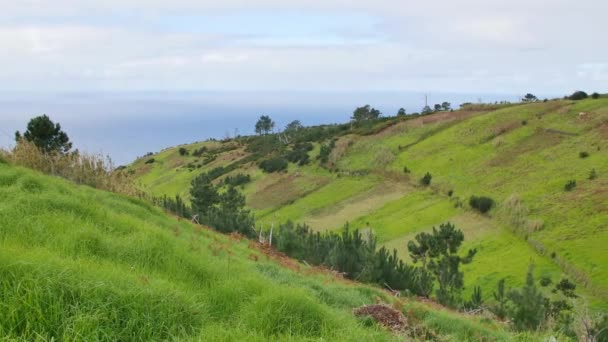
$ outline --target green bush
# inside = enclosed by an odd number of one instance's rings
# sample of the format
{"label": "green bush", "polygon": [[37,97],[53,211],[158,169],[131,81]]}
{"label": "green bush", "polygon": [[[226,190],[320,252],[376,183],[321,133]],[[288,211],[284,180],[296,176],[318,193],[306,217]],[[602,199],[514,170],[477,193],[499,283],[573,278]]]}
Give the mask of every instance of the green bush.
{"label": "green bush", "polygon": [[595,169],[592,169],[589,174],[588,180],[592,180],[597,178],[597,173]]}
{"label": "green bush", "polygon": [[406,175],[407,174],[411,173],[411,170],[406,166],[404,166],[403,171]]}
{"label": "green bush", "polygon": [[565,184],[564,189],[567,191],[572,191],[576,186],[577,185],[575,180],[570,180]]}
{"label": "green bush", "polygon": [[488,212],[494,205],[494,200],[488,197],[482,196],[471,196],[469,203],[471,207],[478,210],[479,212],[484,213]]}
{"label": "green bush", "polygon": [[288,162],[285,158],[281,157],[276,157],[274,158],[262,161],[259,165],[260,168],[265,172],[270,173],[283,171],[287,170],[288,166]]}
{"label": "green bush", "polygon": [[579,152],[579,157],[583,159],[589,157],[589,153],[585,151],[581,151],[583,152]]}
{"label": "green bush", "polygon": [[151,158],[149,159],[144,163],[147,164],[153,164],[155,162],[155,158]]}
{"label": "green bush", "polygon": [[592,99],[598,99],[600,96],[600,94],[596,92],[594,92],[591,96]]}
{"label": "green bush", "polygon": [[541,286],[545,287],[551,284],[552,282],[551,278],[547,276],[542,276],[539,282]]}
{"label": "green bush", "polygon": [[183,147],[179,148],[179,154],[182,156],[188,155],[189,153],[187,149]]}
{"label": "green bush", "polygon": [[427,186],[431,184],[432,179],[432,175],[428,172],[427,172],[420,181],[420,184]]}
{"label": "green bush", "polygon": [[573,94],[568,97],[571,100],[580,100],[585,99],[589,96],[588,95],[586,92],[582,91],[575,91]]}
{"label": "green bush", "polygon": [[252,176],[240,173],[233,176],[229,176],[225,178],[223,182],[224,182],[225,185],[237,187],[248,183],[251,181],[251,177]]}

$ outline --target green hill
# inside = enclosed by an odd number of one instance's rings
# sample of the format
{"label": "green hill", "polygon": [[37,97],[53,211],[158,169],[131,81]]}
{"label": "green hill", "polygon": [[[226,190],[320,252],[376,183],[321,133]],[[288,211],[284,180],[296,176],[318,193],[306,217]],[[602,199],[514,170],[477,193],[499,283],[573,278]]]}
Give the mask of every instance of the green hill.
{"label": "green hill", "polygon": [[[608,269],[603,267],[608,261],[605,245],[608,241],[608,98],[579,101],[559,100],[527,104],[494,106],[471,106],[462,110],[409,118],[388,118],[364,129],[345,125],[326,128],[332,135],[313,140],[314,149],[309,153],[311,164],[300,166],[290,163],[287,172],[267,174],[261,171],[257,164],[270,156],[256,152],[254,138],[202,142],[170,148],[154,155],[141,158],[130,167],[142,188],[158,196],[179,194],[187,199],[190,181],[201,172],[218,171],[218,182],[228,175],[249,174],[253,180],[244,186],[248,206],[255,212],[258,223],[265,226],[289,220],[304,222],[319,230],[341,228],[346,221],[356,228],[370,228],[383,244],[396,249],[407,260],[406,243],[418,233],[450,220],[465,232],[466,248],[476,247],[479,251],[474,262],[465,268],[466,284],[481,284],[485,294],[491,293],[499,279],[506,277],[510,286],[521,286],[529,262],[535,263],[538,275],[557,281],[563,277],[574,279],[595,308],[608,309]],[[498,205],[483,216],[470,208],[468,202],[472,195],[491,197]],[[321,144],[327,144],[333,136],[337,140],[326,164],[321,165],[317,159]],[[432,176],[431,186],[420,186],[419,180],[428,171]],[[571,179],[577,182],[571,192],[563,189]],[[180,155],[179,147],[186,149],[187,155]],[[198,149],[199,156],[192,155]]]}
{"label": "green hill", "polygon": [[485,339],[492,340],[536,340],[534,335],[513,335],[501,324],[485,319],[466,316],[413,301],[394,300],[381,290],[341,280],[322,270],[302,265],[288,259],[267,254],[246,240],[233,236],[225,236],[165,214],[159,209],[139,200],[82,186],[0,162],[0,245],[0,337],[10,340],[140,340],[305,340],[395,340],[399,337],[368,321],[353,317],[351,309],[380,300],[394,305],[406,314],[411,334],[424,331],[456,341]]}

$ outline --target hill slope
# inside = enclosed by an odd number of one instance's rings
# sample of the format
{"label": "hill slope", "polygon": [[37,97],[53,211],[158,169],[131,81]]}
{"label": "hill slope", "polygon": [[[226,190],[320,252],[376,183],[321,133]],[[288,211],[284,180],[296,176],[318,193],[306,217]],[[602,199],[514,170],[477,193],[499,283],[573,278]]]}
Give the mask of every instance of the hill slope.
{"label": "hill slope", "polygon": [[[325,168],[315,161],[321,141],[315,142],[315,147],[309,154],[313,162],[305,167],[290,164],[288,172],[267,174],[261,172],[246,144],[238,141],[204,142],[181,146],[191,152],[204,146],[210,152],[200,157],[179,155],[178,146],[153,155],[154,162],[145,164],[151,157],[139,159],[130,167],[144,188],[157,195],[181,195],[187,198],[190,180],[201,172],[232,165],[237,168],[227,174],[247,173],[253,180],[243,188],[260,224],[291,220],[305,222],[319,230],[340,228],[347,221],[356,227],[373,229],[383,244],[397,249],[407,259],[405,244],[416,234],[446,221],[452,221],[465,232],[467,246],[479,249],[476,260],[466,268],[467,284],[479,284],[490,294],[498,279],[506,277],[509,285],[519,286],[528,264],[533,261],[539,274],[557,281],[564,276],[571,277],[584,287],[594,306],[608,309],[608,269],[601,266],[608,262],[605,246],[608,240],[608,98],[577,101],[560,100],[538,103],[440,113],[406,120],[394,119],[383,129],[372,135],[340,134]],[[468,207],[468,198],[473,195],[490,196],[498,206],[487,215],[480,215]],[[431,187],[422,187],[417,182],[427,171],[433,175]],[[577,181],[573,191],[564,191],[564,185],[571,180]],[[580,119],[579,112],[589,113]],[[404,166],[412,172],[404,174]],[[593,169],[596,177],[589,177]]]}
{"label": "hill slope", "polygon": [[[167,215],[158,209],[138,200],[81,186],[76,186],[66,181],[0,163],[0,244],[0,335],[9,339],[34,340],[137,340],[144,341],[174,339],[199,340],[394,340],[395,336],[376,326],[354,318],[351,309],[376,300],[392,301],[384,292],[370,287],[345,282],[322,272],[286,259],[282,261],[294,270],[285,268],[247,241],[218,234]],[[411,325],[419,324],[450,340],[511,340],[515,338],[499,324],[428,307],[423,304],[408,301],[401,303]],[[520,340],[532,340],[534,336],[521,335]]]}

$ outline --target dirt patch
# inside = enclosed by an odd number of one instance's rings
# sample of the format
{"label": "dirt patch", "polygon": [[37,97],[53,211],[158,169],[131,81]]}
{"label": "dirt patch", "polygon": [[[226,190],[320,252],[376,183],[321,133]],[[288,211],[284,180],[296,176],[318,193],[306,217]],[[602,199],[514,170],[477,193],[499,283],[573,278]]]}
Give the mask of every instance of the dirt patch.
{"label": "dirt patch", "polygon": [[382,326],[394,332],[402,332],[406,330],[408,326],[407,320],[401,312],[393,308],[383,304],[376,304],[359,307],[353,310],[353,314],[358,317],[363,317],[368,316],[372,318]]}
{"label": "dirt patch", "polygon": [[488,161],[487,164],[494,167],[507,165],[514,161],[518,156],[547,148],[559,144],[565,136],[560,134],[551,133],[544,129],[537,129],[532,135],[522,140],[520,143],[513,147],[501,152],[494,158]]}
{"label": "dirt patch", "polygon": [[[329,183],[331,179],[323,177],[313,177],[302,175],[298,175],[298,173],[290,173],[276,178],[274,182],[269,184],[252,194],[248,199],[248,205],[255,209],[263,209],[273,207],[279,207],[299,199]],[[307,183],[305,188],[301,184],[303,183]]]}

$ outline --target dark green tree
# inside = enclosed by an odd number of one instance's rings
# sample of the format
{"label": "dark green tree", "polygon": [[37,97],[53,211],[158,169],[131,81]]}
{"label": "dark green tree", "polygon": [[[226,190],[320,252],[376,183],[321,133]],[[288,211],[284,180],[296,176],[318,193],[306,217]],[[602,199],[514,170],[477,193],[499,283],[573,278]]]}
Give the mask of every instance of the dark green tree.
{"label": "dark green tree", "polygon": [[571,100],[580,100],[585,99],[589,96],[588,95],[586,92],[582,91],[578,90],[580,91],[575,91],[573,94],[568,97]]}
{"label": "dark green tree", "polygon": [[452,224],[448,222],[440,225],[439,229],[433,228],[431,233],[424,232],[416,235],[415,240],[408,242],[408,250],[414,263],[421,262],[424,268],[434,275],[440,287],[436,291],[438,301],[444,305],[455,306],[461,301],[460,294],[464,286],[464,274],[460,270],[460,265],[470,263],[476,253],[476,250],[469,250],[466,256],[462,257],[458,255],[458,250],[464,240],[464,234]]}
{"label": "dark green tree", "polygon": [[303,129],[304,127],[300,121],[299,120],[295,120],[286,125],[286,126],[284,130],[285,133],[293,134]]}
{"label": "dark green tree", "polygon": [[428,172],[422,177],[424,178],[421,178],[420,183],[425,186],[427,186],[431,184],[432,179],[432,175]]}
{"label": "dark green tree", "polygon": [[356,122],[360,122],[372,120],[377,119],[381,116],[381,112],[377,109],[373,108],[369,105],[364,105],[366,106],[356,108],[353,112],[353,115],[351,119]]}
{"label": "dark green tree", "polygon": [[189,154],[189,153],[187,149],[183,147],[181,147],[180,146],[179,151],[180,156],[184,156]]}
{"label": "dark green tree", "polygon": [[537,102],[538,100],[538,98],[534,95],[530,93],[528,93],[523,97],[522,102]]}
{"label": "dark green tree", "polygon": [[595,92],[591,94],[591,98],[594,99],[598,99],[600,96],[600,94],[596,92]]}
{"label": "dark green tree", "polygon": [[507,304],[508,298],[505,289],[505,279],[498,280],[497,289],[493,294],[494,299],[496,300],[496,304],[492,308],[493,313],[500,319],[504,319],[507,315]]}
{"label": "dark green tree", "polygon": [[275,124],[270,117],[266,115],[262,115],[257,122],[255,126],[255,131],[256,133],[261,135],[270,133],[274,128]]}
{"label": "dark green tree", "polygon": [[427,105],[422,109],[421,114],[423,115],[432,113],[434,111]]}
{"label": "dark green tree", "polygon": [[406,110],[404,108],[400,108],[397,113],[397,116],[406,116]]}
{"label": "dark green tree", "polygon": [[440,104],[435,104],[434,106],[434,110],[435,112],[443,110],[442,109],[442,105]]}
{"label": "dark green tree", "polygon": [[451,110],[451,104],[449,102],[445,102],[445,100],[441,105],[441,106],[444,111],[447,111]]}
{"label": "dark green tree", "polygon": [[212,184],[211,179],[207,173],[203,173],[192,180],[190,192],[193,212],[205,215],[207,215],[214,206],[220,202],[220,196],[217,190]]}
{"label": "dark green tree", "polygon": [[61,129],[61,125],[58,123],[55,124],[46,114],[34,118],[30,120],[27,126],[27,130],[22,135],[18,130],[15,134],[15,138],[18,143],[22,139],[31,142],[43,151],[47,153],[57,152],[60,153],[67,153],[72,148],[72,144],[69,139],[68,135]]}
{"label": "dark green tree", "polygon": [[509,315],[516,329],[521,330],[536,330],[545,320],[548,301],[542,294],[535,284],[533,274],[534,265],[530,265],[526,278],[526,283],[524,287],[518,290],[512,290],[508,293],[507,297],[513,304],[509,311]]}

